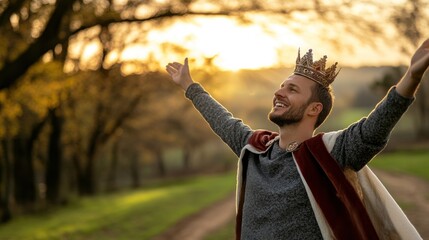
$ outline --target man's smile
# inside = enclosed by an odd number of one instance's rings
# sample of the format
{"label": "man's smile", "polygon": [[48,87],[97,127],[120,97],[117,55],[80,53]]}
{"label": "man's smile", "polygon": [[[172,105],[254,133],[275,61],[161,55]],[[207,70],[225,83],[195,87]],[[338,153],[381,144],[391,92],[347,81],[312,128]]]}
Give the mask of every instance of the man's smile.
{"label": "man's smile", "polygon": [[290,105],[287,102],[276,99],[273,102],[273,108],[278,109],[282,108],[286,108]]}

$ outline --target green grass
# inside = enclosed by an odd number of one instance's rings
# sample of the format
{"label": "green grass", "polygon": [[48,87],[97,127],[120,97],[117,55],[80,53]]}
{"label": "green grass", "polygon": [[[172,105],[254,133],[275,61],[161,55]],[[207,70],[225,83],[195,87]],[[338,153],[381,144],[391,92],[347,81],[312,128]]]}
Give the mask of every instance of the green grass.
{"label": "green grass", "polygon": [[343,112],[338,118],[333,120],[338,124],[339,123],[341,123],[342,126],[340,127],[344,128],[355,122],[360,120],[361,118],[365,117],[370,113],[371,109],[361,108],[354,108],[350,109],[347,109],[349,110]]}
{"label": "green grass", "polygon": [[429,181],[429,149],[427,150],[415,150],[385,153],[379,155],[369,163],[370,167],[372,167],[390,171],[399,172],[405,173],[413,175],[418,176]]}
{"label": "green grass", "polygon": [[224,175],[201,177],[179,181],[173,184],[154,186],[136,191],[81,199],[66,207],[47,213],[36,215],[19,217],[10,223],[0,226],[0,239],[122,239],[148,239],[164,231],[176,222],[186,216],[196,212],[216,201],[226,197],[235,188],[235,177],[231,174]]}
{"label": "green grass", "polygon": [[349,108],[351,109],[346,109],[338,112],[334,110],[331,116],[327,118],[326,122],[319,128],[319,131],[326,132],[345,128],[351,124],[359,120],[363,117],[367,116],[371,110],[372,109],[362,108]]}

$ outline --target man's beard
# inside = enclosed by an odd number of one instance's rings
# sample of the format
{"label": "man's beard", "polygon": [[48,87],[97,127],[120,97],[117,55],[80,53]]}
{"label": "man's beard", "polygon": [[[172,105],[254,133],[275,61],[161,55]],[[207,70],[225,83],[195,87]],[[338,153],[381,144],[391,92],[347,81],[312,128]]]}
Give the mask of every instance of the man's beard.
{"label": "man's beard", "polygon": [[295,124],[299,122],[303,119],[304,113],[306,109],[309,104],[308,103],[303,105],[296,109],[292,108],[280,115],[274,113],[273,111],[269,113],[268,118],[274,123],[280,127],[286,126],[287,125],[291,125]]}

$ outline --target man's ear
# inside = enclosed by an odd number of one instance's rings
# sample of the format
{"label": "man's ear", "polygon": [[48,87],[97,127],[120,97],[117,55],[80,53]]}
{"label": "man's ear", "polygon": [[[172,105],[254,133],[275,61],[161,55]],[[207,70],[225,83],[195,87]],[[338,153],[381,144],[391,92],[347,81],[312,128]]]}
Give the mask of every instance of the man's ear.
{"label": "man's ear", "polygon": [[313,102],[309,104],[308,109],[308,114],[311,116],[316,116],[323,110],[323,106],[322,103],[318,102]]}

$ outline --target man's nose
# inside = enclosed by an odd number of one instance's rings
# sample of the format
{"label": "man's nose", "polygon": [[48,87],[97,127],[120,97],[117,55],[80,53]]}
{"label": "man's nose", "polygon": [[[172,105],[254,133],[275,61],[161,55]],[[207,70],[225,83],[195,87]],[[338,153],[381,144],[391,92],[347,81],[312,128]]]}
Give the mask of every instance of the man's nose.
{"label": "man's nose", "polygon": [[280,88],[276,91],[275,91],[274,95],[277,97],[285,97],[285,92],[283,88]]}

